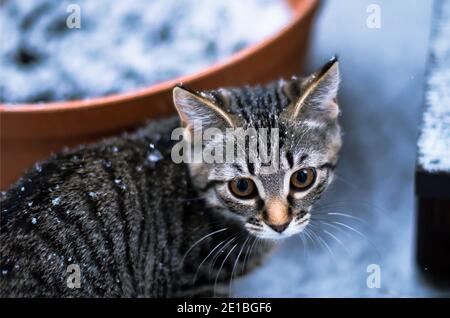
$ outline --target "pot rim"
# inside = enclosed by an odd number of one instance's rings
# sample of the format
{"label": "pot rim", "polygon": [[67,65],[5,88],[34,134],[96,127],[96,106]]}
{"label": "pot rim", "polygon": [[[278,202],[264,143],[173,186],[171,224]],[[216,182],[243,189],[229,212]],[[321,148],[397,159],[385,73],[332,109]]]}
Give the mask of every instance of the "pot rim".
{"label": "pot rim", "polygon": [[164,81],[139,89],[127,92],[97,97],[67,101],[57,101],[38,103],[26,103],[22,104],[6,103],[0,103],[0,113],[49,113],[69,111],[76,109],[98,108],[105,107],[112,104],[118,104],[131,101],[133,99],[160,93],[171,88],[180,83],[188,83],[193,82],[203,77],[207,77],[251,56],[255,53],[269,46],[279,38],[291,30],[293,26],[301,22],[318,4],[319,0],[287,0],[286,3],[291,8],[293,15],[290,21],[284,26],[273,34],[268,36],[261,41],[248,46],[226,58],[196,72],[184,75]]}

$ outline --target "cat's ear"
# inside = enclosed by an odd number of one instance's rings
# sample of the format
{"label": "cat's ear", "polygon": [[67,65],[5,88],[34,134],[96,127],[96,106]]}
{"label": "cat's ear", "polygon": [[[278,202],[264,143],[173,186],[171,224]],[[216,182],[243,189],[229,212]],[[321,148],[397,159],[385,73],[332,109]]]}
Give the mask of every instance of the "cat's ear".
{"label": "cat's ear", "polygon": [[336,99],[340,81],[339,68],[339,64],[337,58],[333,58],[318,71],[299,83],[299,95],[296,101],[283,112],[283,117],[294,120],[305,118],[321,121],[334,121],[337,117],[339,113],[339,108]]}
{"label": "cat's ear", "polygon": [[201,122],[202,127],[231,128],[235,127],[234,117],[218,106],[209,98],[205,95],[199,94],[179,85],[173,89],[173,101],[183,126],[188,127],[193,127],[196,122]]}

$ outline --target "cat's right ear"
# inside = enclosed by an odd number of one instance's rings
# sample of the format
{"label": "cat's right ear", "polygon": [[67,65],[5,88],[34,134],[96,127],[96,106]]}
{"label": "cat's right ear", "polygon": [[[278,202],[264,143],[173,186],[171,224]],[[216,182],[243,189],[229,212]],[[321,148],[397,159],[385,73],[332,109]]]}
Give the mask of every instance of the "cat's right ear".
{"label": "cat's right ear", "polygon": [[339,113],[339,108],[336,99],[340,81],[338,58],[334,57],[319,70],[304,80],[300,82],[299,93],[300,95],[295,102],[284,111],[282,115],[287,118],[292,120],[305,119],[307,118],[319,121],[335,121]]}
{"label": "cat's right ear", "polygon": [[173,88],[173,101],[181,121],[184,127],[191,128],[199,122],[202,127],[229,128],[234,128],[235,124],[232,116],[219,107],[205,95],[205,96],[198,94],[180,85]]}

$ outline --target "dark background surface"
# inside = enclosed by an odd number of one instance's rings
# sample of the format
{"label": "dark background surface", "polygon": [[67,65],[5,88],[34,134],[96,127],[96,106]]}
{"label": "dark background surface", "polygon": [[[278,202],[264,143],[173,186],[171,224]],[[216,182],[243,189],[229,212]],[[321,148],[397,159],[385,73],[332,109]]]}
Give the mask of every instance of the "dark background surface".
{"label": "dark background surface", "polygon": [[[424,84],[424,78],[433,5],[432,0],[396,1],[341,1],[334,0],[324,2],[317,21],[307,69],[311,71],[327,60],[335,53],[339,54],[342,79],[339,101],[342,111],[341,123],[344,131],[344,144],[335,182],[316,210],[312,228],[329,246],[304,238],[306,247],[299,236],[284,242],[263,266],[234,285],[234,296],[312,297],[333,296],[337,297],[450,296],[450,290],[436,289],[425,282],[415,266],[415,223],[414,170],[416,155],[416,143],[421,118]],[[368,5],[379,4],[381,11],[381,29],[369,29],[366,24]],[[379,265],[381,272],[381,288],[368,288],[366,282],[368,276],[367,267],[371,264]],[[319,222],[318,218],[346,225],[331,223],[334,227]],[[345,213],[363,220],[341,215],[329,215],[325,213]]]}

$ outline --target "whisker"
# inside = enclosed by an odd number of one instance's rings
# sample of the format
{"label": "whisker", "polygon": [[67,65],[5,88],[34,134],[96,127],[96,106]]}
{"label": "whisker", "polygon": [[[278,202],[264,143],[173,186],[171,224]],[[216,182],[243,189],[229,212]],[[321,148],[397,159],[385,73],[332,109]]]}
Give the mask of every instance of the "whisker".
{"label": "whisker", "polygon": [[303,257],[307,260],[309,260],[309,251],[307,247],[307,243],[305,238],[305,234],[306,235],[304,231],[303,231],[299,233],[299,237],[302,243],[303,249]]}
{"label": "whisker", "polygon": [[307,236],[314,246],[317,246],[316,243],[312,237],[310,233],[310,230],[307,228],[305,228],[304,231],[305,235]]}
{"label": "whisker", "polygon": [[214,286],[214,296],[215,294],[217,284],[221,271],[222,270],[224,265],[226,261],[229,256],[238,245],[237,242],[230,250],[226,255],[220,266],[219,270],[216,276]]}
{"label": "whisker", "polygon": [[323,232],[331,237],[339,244],[340,244],[347,253],[347,254],[351,255],[350,250],[344,245],[342,241],[335,236],[335,235],[330,232],[326,230],[323,230]]}
{"label": "whisker", "polygon": [[367,239],[366,235],[365,235],[351,226],[337,221],[332,221],[332,223],[342,226],[358,234],[364,238],[366,238]]}
{"label": "whisker", "polygon": [[379,250],[371,240],[365,235],[361,232],[357,230],[351,226],[348,225],[337,221],[330,222],[345,228],[357,234],[361,237],[363,238],[369,243],[376,253],[378,258],[381,258],[381,254]]}
{"label": "whisker", "polygon": [[320,208],[349,208],[356,207],[360,207],[358,208],[364,207],[374,209],[369,212],[377,214],[382,213],[387,213],[386,209],[383,208],[372,202],[371,202],[364,200],[358,200],[354,199],[352,200],[334,200],[331,202],[317,202],[314,207],[315,209]]}
{"label": "whisker", "polygon": [[188,250],[183,257],[180,263],[180,267],[182,266],[186,258],[190,251],[201,242],[207,238],[213,235],[227,230],[229,228],[225,227],[227,228],[223,228],[208,234],[204,236],[200,239],[195,242]]}
{"label": "whisker", "polygon": [[345,231],[346,228],[339,227],[335,225],[330,223],[330,221],[320,220],[316,220],[320,223],[330,227],[346,235],[351,238],[351,235],[347,232],[349,231]]}
{"label": "whisker", "polygon": [[318,239],[322,242],[333,258],[335,260],[337,259],[335,254],[332,251],[330,247],[327,243],[321,236],[316,234]]}
{"label": "whisker", "polygon": [[229,286],[229,296],[231,296],[232,286],[233,281],[233,277],[235,273],[235,271],[241,255],[243,251],[245,246],[249,240],[250,238],[250,236],[248,236],[242,245],[242,246],[238,254],[232,269]]}
{"label": "whisker", "polygon": [[348,218],[357,220],[361,222],[366,225],[368,225],[368,222],[363,219],[346,213],[336,212],[330,212],[325,214],[329,215],[333,215],[340,216]]}
{"label": "whisker", "polygon": [[197,269],[193,278],[193,282],[194,284],[196,280],[199,273],[200,269],[206,261],[214,252],[215,251],[223,244],[228,240],[228,238],[222,241],[214,247],[202,261],[199,265]]}
{"label": "whisker", "polygon": [[246,256],[245,254],[242,270],[242,272],[243,274],[247,265],[248,260],[255,244],[258,239],[255,235],[254,238],[254,239],[251,245],[249,244],[248,248],[247,249]]}
{"label": "whisker", "polygon": [[323,245],[329,252],[335,261],[337,260],[336,256],[335,255],[332,251],[331,249],[324,239],[319,235],[315,232],[313,231],[312,233],[315,235],[319,242],[323,244]]}
{"label": "whisker", "polygon": [[239,236],[235,236],[225,244],[219,249],[217,251],[215,255],[212,260],[212,264],[211,264],[209,272],[209,276],[211,276],[212,272],[217,261],[223,251],[237,239],[238,239]]}

